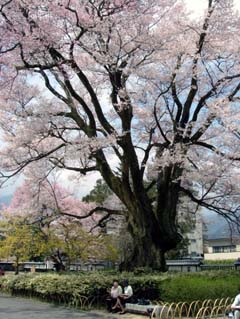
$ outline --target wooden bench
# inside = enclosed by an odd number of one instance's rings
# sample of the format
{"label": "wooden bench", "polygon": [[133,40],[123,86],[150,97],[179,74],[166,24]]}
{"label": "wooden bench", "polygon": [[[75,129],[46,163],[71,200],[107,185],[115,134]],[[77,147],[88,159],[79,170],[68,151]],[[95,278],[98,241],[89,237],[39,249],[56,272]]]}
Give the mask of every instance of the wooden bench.
{"label": "wooden bench", "polygon": [[152,315],[156,316],[157,314],[158,316],[162,309],[162,306],[158,305],[152,305],[154,304],[146,305],[142,305],[136,304],[126,303],[126,312],[137,314],[146,315],[150,317],[150,318],[153,317]]}

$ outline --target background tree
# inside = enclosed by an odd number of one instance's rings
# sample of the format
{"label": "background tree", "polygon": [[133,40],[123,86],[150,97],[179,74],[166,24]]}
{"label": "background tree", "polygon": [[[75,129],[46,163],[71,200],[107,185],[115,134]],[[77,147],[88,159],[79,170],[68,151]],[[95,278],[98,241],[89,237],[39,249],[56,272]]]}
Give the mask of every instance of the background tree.
{"label": "background tree", "polygon": [[63,219],[57,221],[46,227],[41,227],[42,236],[41,240],[45,245],[44,257],[50,259],[54,262],[55,267],[57,271],[68,270],[71,264],[88,262],[92,260],[102,261],[105,260],[115,263],[118,259],[118,252],[111,237],[103,234],[92,234],[85,230],[81,223],[71,218]]}
{"label": "background tree", "polygon": [[[92,211],[96,212],[96,204],[92,203],[85,203],[80,200],[72,193],[62,186],[55,180],[51,180],[45,176],[41,170],[39,171],[37,166],[34,167],[34,175],[32,172],[28,172],[27,176],[22,185],[17,188],[13,195],[12,200],[7,210],[13,217],[16,216],[24,218],[28,224],[38,224],[42,227],[48,226],[55,222],[65,221],[67,216],[70,220],[80,223],[86,231],[90,231],[95,228],[98,222],[101,218],[96,213],[92,213]],[[86,214],[90,212],[89,218],[86,218]]]}
{"label": "background tree", "polygon": [[[111,1],[106,0],[42,1],[39,7],[39,1],[3,0],[0,7],[1,27],[1,79],[1,126],[5,132],[5,143],[1,151],[2,181],[16,175],[34,162],[49,163],[49,172],[56,168],[82,174],[89,174],[95,171],[99,172],[111,190],[120,200],[124,207],[121,212],[101,207],[102,211],[106,210],[105,220],[113,214],[125,214],[134,245],[131,256],[122,265],[126,270],[138,266],[147,266],[165,270],[165,252],[176,247],[182,239],[178,225],[178,213],[179,198],[182,193],[198,205],[220,214],[232,222],[238,223],[239,201],[239,139],[238,123],[240,114],[238,106],[240,85],[239,54],[239,16],[235,11],[232,0],[205,0],[206,10],[198,19],[192,19],[182,1],[131,0]],[[145,180],[147,168],[153,172],[153,177],[146,188]],[[148,193],[153,185],[157,185],[157,195],[153,197]],[[189,187],[189,180],[200,193],[196,197]]]}
{"label": "background tree", "polygon": [[111,195],[113,194],[113,193],[106,183],[102,179],[98,179],[94,187],[90,192],[90,193],[83,197],[82,200],[85,202],[96,203],[102,205],[103,205],[104,201]]}
{"label": "background tree", "polygon": [[118,253],[115,247],[111,236],[107,236],[100,234],[92,234],[86,231],[80,222],[67,218],[52,222],[45,226],[41,223],[35,222],[32,224],[25,218],[12,215],[8,213],[4,217],[0,225],[2,234],[2,238],[0,242],[0,257],[6,259],[13,259],[16,267],[16,275],[19,271],[20,262],[45,260],[47,258],[52,260],[55,266],[57,271],[68,269],[70,265],[79,262],[83,263],[90,260],[104,260],[116,262],[118,258]]}
{"label": "background tree", "polygon": [[20,273],[19,272],[19,266],[21,262],[28,261],[40,256],[43,256],[46,252],[46,243],[43,239],[42,235],[38,228],[32,225],[28,225],[24,223],[22,219],[16,218],[8,218],[7,220],[3,220],[0,225],[3,237],[0,241],[0,254],[1,258],[9,259],[13,258],[16,269],[16,274]]}
{"label": "background tree", "polygon": [[96,227],[101,219],[101,213],[90,214],[89,219],[84,216],[97,206],[93,203],[89,204],[84,203],[76,198],[73,194],[62,187],[54,180],[50,180],[42,176],[43,170],[38,171],[36,165],[34,173],[30,173],[24,182],[15,192],[9,207],[6,208],[8,215],[8,219],[14,223],[19,220],[22,226],[26,225],[26,229],[35,229],[37,232],[36,241],[41,241],[39,243],[44,251],[44,257],[51,258],[58,270],[63,270],[71,264],[79,261],[83,262],[90,259],[103,260],[107,259],[114,262],[117,261],[117,251],[114,247],[113,242],[111,237],[97,231]]}

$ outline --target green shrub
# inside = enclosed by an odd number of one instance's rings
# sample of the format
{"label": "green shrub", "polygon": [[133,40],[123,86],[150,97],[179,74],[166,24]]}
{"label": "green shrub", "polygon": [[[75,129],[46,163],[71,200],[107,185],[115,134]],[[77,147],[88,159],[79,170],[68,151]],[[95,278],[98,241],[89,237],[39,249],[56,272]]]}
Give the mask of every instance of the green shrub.
{"label": "green shrub", "polygon": [[236,258],[234,261],[234,259],[230,259],[228,260],[204,260],[204,264],[207,265],[232,265],[236,262]]}
{"label": "green shrub", "polygon": [[131,273],[97,272],[68,274],[58,274],[54,273],[48,274],[22,274],[17,276],[11,275],[0,277],[0,286],[1,290],[9,293],[25,296],[37,297],[51,302],[55,302],[78,306],[82,296],[86,299],[93,305],[103,305],[107,292],[113,280],[117,278],[121,281],[128,279],[133,287],[136,296],[140,298],[143,297],[153,300],[162,300],[168,302],[191,301],[195,300],[214,299],[226,297],[232,297],[236,295],[240,286],[240,281],[238,272],[230,271],[214,271],[191,274],[171,274],[147,273],[139,270],[139,274]]}
{"label": "green shrub", "polygon": [[230,272],[231,273],[220,271],[222,272],[213,272],[190,275],[179,275],[162,282],[161,289],[161,296],[163,300],[171,302],[176,302],[183,301],[190,302],[194,300],[216,299],[220,298],[229,297],[233,297],[239,292],[240,282],[239,274]]}

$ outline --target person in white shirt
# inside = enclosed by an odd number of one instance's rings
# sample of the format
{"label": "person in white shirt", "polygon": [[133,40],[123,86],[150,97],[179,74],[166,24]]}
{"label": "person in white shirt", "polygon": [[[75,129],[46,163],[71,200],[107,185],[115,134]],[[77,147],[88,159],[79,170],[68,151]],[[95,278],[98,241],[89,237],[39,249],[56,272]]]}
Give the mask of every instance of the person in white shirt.
{"label": "person in white shirt", "polygon": [[107,298],[106,303],[107,301],[107,308],[109,312],[111,312],[113,307],[115,306],[117,302],[117,298],[123,293],[122,288],[119,284],[118,280],[114,280],[113,283],[113,285],[110,291],[110,296]]}
{"label": "person in white shirt", "polygon": [[235,299],[231,307],[231,308],[234,312],[234,319],[240,319],[240,292],[235,298]]}
{"label": "person in white shirt", "polygon": [[115,306],[114,305],[114,309],[120,308],[121,310],[120,314],[124,314],[125,312],[125,304],[128,302],[130,302],[133,295],[133,290],[131,286],[129,284],[128,280],[125,280],[123,284],[124,286],[124,293],[118,296],[120,297],[117,298],[117,302]]}

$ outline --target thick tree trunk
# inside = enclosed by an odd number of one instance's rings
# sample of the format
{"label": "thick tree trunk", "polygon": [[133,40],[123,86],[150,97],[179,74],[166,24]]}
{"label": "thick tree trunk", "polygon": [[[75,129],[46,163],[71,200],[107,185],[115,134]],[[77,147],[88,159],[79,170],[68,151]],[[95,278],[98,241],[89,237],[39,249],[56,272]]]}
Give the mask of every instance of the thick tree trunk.
{"label": "thick tree trunk", "polygon": [[166,252],[172,249],[175,249],[177,245],[182,239],[182,237],[179,233],[177,215],[178,203],[179,199],[180,187],[179,189],[180,181],[179,177],[181,176],[182,170],[177,166],[170,166],[164,168],[159,175],[157,189],[157,198],[156,215],[159,227],[160,238],[159,239],[161,248]]}
{"label": "thick tree trunk", "polygon": [[[167,179],[166,176],[161,176],[159,180],[157,204],[156,203],[155,211],[150,204],[148,199],[141,195],[141,202],[137,201],[134,210],[129,211],[128,228],[133,240],[133,245],[132,250],[127,259],[121,264],[120,269],[123,270],[131,270],[137,267],[148,267],[162,271],[166,271],[167,270],[165,258],[165,253],[171,249],[175,249],[182,239],[181,235],[178,233],[177,218],[177,207],[179,195],[179,184],[171,179]],[[130,204],[129,207],[133,207]]]}
{"label": "thick tree trunk", "polygon": [[56,255],[54,255],[53,254],[52,259],[54,263],[54,266],[56,270],[56,272],[66,271],[65,270],[65,265],[63,263],[60,252],[58,251],[57,250]]}
{"label": "thick tree trunk", "polygon": [[20,259],[16,258],[15,267],[15,275],[18,275],[19,273],[19,260]]}
{"label": "thick tree trunk", "polygon": [[177,228],[171,227],[169,230],[168,225],[164,226],[165,222],[162,220],[161,224],[156,223],[150,225],[146,223],[146,227],[140,227],[135,224],[133,227],[130,223],[128,228],[130,233],[132,237],[132,249],[127,256],[126,260],[120,264],[120,270],[125,270],[130,271],[138,267],[147,267],[151,268],[155,270],[163,271],[167,271],[167,269],[165,257],[165,253],[170,250],[176,248],[177,244],[181,241],[181,237],[177,231]]}
{"label": "thick tree trunk", "polygon": [[[139,219],[134,221],[130,219],[128,222],[128,229],[132,237],[132,249],[127,256],[126,260],[120,265],[120,270],[125,270],[130,271],[137,267],[148,267],[156,270],[163,271],[167,270],[165,258],[165,253],[171,249],[175,249],[182,237],[178,234],[177,227],[172,225],[176,223],[173,220],[173,223],[165,222],[166,214],[169,212],[162,212],[158,218],[155,217],[152,212],[145,212],[138,213]],[[134,215],[136,216],[136,210]]]}
{"label": "thick tree trunk", "polygon": [[125,260],[121,263],[119,267],[121,271],[125,270],[127,271],[131,271],[139,267],[147,267],[156,270],[163,271],[163,272],[167,270],[165,258],[165,252],[160,249],[150,238],[137,238],[134,235],[133,240],[132,250]]}

